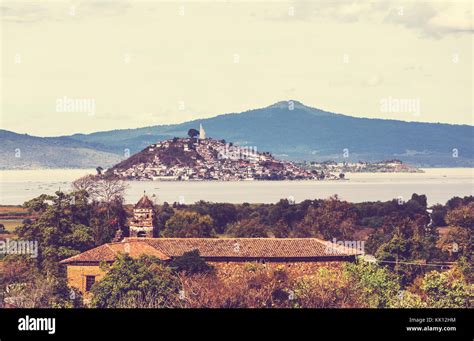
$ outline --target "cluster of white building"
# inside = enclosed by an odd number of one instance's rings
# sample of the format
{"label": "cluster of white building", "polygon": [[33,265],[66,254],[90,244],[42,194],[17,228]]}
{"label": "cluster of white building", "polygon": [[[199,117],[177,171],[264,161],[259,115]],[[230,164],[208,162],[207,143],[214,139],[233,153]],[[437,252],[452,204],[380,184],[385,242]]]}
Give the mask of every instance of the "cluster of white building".
{"label": "cluster of white building", "polygon": [[316,179],[315,175],[310,171],[299,167],[290,162],[276,160],[268,153],[258,153],[255,147],[240,147],[225,143],[225,141],[206,138],[201,127],[200,138],[176,138],[159,142],[148,147],[147,151],[148,157],[146,162],[136,164],[126,169],[112,169],[113,173],[123,179],[144,180],[219,180],[228,181],[271,179],[275,180]]}
{"label": "cluster of white building", "polygon": [[342,173],[347,172],[351,173],[360,172],[420,172],[420,170],[416,168],[403,163],[398,160],[387,160],[389,161],[369,162],[342,162],[328,161],[320,163],[312,163],[308,164],[305,168],[322,172]]}

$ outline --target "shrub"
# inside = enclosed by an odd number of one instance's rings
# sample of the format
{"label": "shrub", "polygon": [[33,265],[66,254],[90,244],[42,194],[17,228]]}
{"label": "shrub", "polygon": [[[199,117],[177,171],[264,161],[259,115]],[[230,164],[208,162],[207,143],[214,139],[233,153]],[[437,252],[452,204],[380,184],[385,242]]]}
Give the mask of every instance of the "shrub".
{"label": "shrub", "polygon": [[405,290],[404,291],[400,291],[398,295],[398,299],[395,299],[390,302],[390,308],[426,308],[427,306],[426,302],[418,295],[409,291]]}
{"label": "shrub", "polygon": [[232,266],[232,268],[211,274],[199,274],[181,277],[185,294],[186,307],[195,308],[252,308],[291,307],[291,291],[288,277],[284,269],[276,268],[268,268],[261,264],[254,266]]}
{"label": "shrub", "polygon": [[346,273],[341,274],[340,270],[336,271],[330,269],[320,268],[318,272],[312,275],[306,275],[296,280],[293,290],[295,298],[294,306],[308,308],[340,308],[355,307],[359,305],[358,299],[350,281],[348,274]]}
{"label": "shrub", "polygon": [[445,272],[431,271],[424,276],[423,282],[421,287],[426,296],[426,301],[428,306],[434,308],[466,308],[470,306],[474,298],[474,285],[468,283],[461,277],[454,276],[453,270]]}
{"label": "shrub", "polygon": [[352,284],[355,289],[359,291],[361,300],[367,307],[374,308],[380,308],[389,307],[392,300],[395,299],[400,289],[399,280],[397,276],[392,273],[387,269],[371,263],[360,261],[361,262],[348,264],[345,269],[352,281]]}

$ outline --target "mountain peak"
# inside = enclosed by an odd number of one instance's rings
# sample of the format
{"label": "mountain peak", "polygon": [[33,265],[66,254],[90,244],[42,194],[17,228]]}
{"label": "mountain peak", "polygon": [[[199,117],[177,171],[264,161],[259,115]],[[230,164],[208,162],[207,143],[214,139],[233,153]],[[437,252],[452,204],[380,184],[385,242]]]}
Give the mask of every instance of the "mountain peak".
{"label": "mountain peak", "polygon": [[309,108],[299,101],[290,99],[291,100],[281,101],[280,101],[269,106],[266,108],[276,108],[287,109],[291,106],[298,109],[307,108]]}
{"label": "mountain peak", "polygon": [[264,108],[261,110],[270,109],[279,109],[283,112],[290,111],[298,111],[299,113],[304,112],[319,117],[324,116],[335,115],[335,114],[316,108],[308,106],[296,100],[290,99],[286,101],[280,101],[274,104]]}

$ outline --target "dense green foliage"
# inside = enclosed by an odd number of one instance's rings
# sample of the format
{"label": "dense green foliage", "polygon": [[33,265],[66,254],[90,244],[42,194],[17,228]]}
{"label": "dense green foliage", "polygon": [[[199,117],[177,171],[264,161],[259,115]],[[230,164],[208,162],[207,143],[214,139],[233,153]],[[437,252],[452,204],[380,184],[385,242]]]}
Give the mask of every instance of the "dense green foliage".
{"label": "dense green foliage", "polygon": [[103,269],[108,271],[106,276],[92,287],[93,299],[92,305],[99,308],[135,307],[146,306],[152,303],[152,307],[173,307],[179,293],[179,283],[176,277],[172,273],[170,268],[161,264],[158,260],[148,256],[143,256],[138,259],[134,259],[126,255],[119,255],[112,266],[103,265]]}
{"label": "dense green foliage", "polygon": [[348,264],[346,269],[351,279],[351,283],[354,283],[354,288],[360,291],[361,300],[366,303],[368,307],[375,308],[381,308],[390,306],[400,290],[399,280],[396,275],[387,270],[387,268],[381,267],[374,264],[361,262],[354,264]]}
{"label": "dense green foliage", "polygon": [[466,284],[466,281],[461,278],[453,278],[452,273],[433,271],[428,273],[424,277],[423,282],[421,287],[426,296],[426,303],[428,307],[439,308],[467,308],[471,305],[468,303],[474,299],[474,286]]}
{"label": "dense green foliage", "polygon": [[164,237],[179,237],[183,238],[196,237],[210,237],[214,235],[213,222],[210,216],[206,215],[201,215],[195,212],[187,211],[177,211],[172,217],[167,220],[163,234]]}
{"label": "dense green foliage", "polygon": [[193,250],[185,253],[181,256],[173,259],[170,264],[171,268],[177,272],[183,272],[189,275],[192,274],[203,273],[207,273],[213,271],[213,267],[209,265],[201,258],[198,250]]}
{"label": "dense green foliage", "polygon": [[17,228],[16,232],[21,239],[38,241],[38,255],[36,259],[39,267],[47,273],[53,275],[58,275],[59,270],[58,261],[111,241],[117,229],[126,224],[126,213],[120,200],[115,200],[111,202],[98,202],[90,201],[86,192],[80,191],[67,194],[58,191],[54,196],[42,195],[25,203],[24,206],[37,216],[35,220],[26,219],[21,226]]}

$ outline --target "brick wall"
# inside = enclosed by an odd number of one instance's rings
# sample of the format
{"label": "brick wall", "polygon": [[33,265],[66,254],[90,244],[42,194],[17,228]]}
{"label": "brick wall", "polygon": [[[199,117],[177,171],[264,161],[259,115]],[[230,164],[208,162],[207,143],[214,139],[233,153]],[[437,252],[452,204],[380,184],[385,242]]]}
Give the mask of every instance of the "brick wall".
{"label": "brick wall", "polygon": [[71,287],[77,288],[84,296],[85,299],[90,295],[86,291],[86,276],[96,276],[96,282],[100,280],[106,274],[100,269],[99,265],[67,265],[67,275],[68,285]]}

